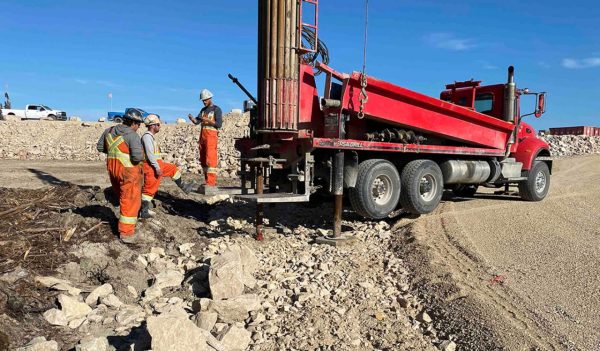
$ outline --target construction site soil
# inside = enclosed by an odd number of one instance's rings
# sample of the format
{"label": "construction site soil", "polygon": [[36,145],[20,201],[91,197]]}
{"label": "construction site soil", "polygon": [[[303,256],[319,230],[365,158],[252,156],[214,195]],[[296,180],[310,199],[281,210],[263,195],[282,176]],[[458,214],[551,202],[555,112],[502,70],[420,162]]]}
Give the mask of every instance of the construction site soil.
{"label": "construction site soil", "polygon": [[[259,283],[251,292],[260,295],[267,321],[247,320],[243,326],[253,334],[247,350],[419,350],[436,349],[489,350],[600,350],[600,331],[597,317],[600,313],[600,214],[600,155],[590,155],[555,160],[550,196],[540,203],[522,202],[515,194],[499,196],[485,188],[472,199],[445,196],[442,204],[434,213],[416,218],[401,214],[382,222],[363,221],[346,208],[344,212],[344,229],[359,239],[352,247],[334,248],[314,244],[314,239],[330,228],[331,204],[307,205],[282,205],[267,209],[267,219],[279,232],[268,236],[265,242],[256,242],[251,238],[254,208],[248,204],[226,201],[208,205],[199,194],[184,195],[168,180],[156,200],[157,219],[141,222],[138,229],[145,239],[140,245],[131,247],[120,244],[115,236],[116,209],[101,162],[0,161],[0,350],[22,346],[38,335],[57,342],[61,350],[69,350],[87,336],[105,337],[114,349],[145,349],[152,342],[143,339],[145,323],[126,327],[107,317],[101,324],[89,320],[74,328],[50,325],[42,314],[57,306],[58,291],[40,284],[36,277],[51,276],[68,281],[86,294],[99,285],[109,283],[124,304],[144,306],[148,316],[160,314],[129,291],[146,291],[154,277],[150,269],[139,265],[139,257],[159,248],[174,260],[188,259],[177,250],[184,243],[192,244],[197,264],[238,242],[252,249],[261,263],[255,275]],[[179,298],[193,306],[193,301],[206,296],[183,284],[164,291],[163,298]]]}

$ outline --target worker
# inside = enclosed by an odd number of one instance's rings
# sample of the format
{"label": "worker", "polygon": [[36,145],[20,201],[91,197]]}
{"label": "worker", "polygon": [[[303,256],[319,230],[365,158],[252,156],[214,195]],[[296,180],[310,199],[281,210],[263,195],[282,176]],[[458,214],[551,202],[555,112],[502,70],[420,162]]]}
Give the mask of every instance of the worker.
{"label": "worker", "polygon": [[161,151],[159,145],[155,139],[155,135],[160,132],[161,124],[160,117],[155,114],[150,114],[144,120],[147,130],[142,137],[142,143],[144,154],[143,171],[144,169],[144,184],[142,190],[142,203],[139,218],[150,218],[155,214],[150,210],[151,202],[158,190],[162,177],[171,177],[178,187],[180,187],[186,194],[191,191],[192,184],[184,182],[181,178],[181,172],[175,164],[164,162],[161,157]]}
{"label": "worker", "polygon": [[119,199],[120,209],[120,215],[118,223],[118,229],[121,241],[128,244],[134,244],[138,239],[135,233],[135,228],[141,204],[141,194],[143,178],[142,162],[143,157],[141,140],[137,132],[143,120],[140,111],[133,109],[127,109],[121,124],[106,129],[98,141],[97,150],[107,154],[107,168],[113,190]]}
{"label": "worker", "polygon": [[222,125],[222,112],[220,108],[212,102],[213,95],[208,89],[203,89],[200,94],[200,99],[204,105],[197,117],[188,114],[189,119],[195,124],[201,124],[202,127],[199,140],[200,161],[205,175],[205,183],[203,189],[204,195],[214,195],[217,191],[217,165],[218,159],[217,155],[218,131]]}

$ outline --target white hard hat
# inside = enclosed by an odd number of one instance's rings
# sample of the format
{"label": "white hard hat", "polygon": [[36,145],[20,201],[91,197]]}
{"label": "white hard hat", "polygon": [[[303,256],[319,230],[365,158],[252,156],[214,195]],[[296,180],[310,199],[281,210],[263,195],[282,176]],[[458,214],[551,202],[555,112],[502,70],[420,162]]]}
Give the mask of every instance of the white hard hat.
{"label": "white hard hat", "polygon": [[213,97],[213,94],[207,89],[203,89],[200,94],[200,100],[205,100],[209,99]]}
{"label": "white hard hat", "polygon": [[149,127],[149,126],[157,124],[160,124],[160,118],[158,115],[154,114],[149,114],[144,120],[145,125]]}

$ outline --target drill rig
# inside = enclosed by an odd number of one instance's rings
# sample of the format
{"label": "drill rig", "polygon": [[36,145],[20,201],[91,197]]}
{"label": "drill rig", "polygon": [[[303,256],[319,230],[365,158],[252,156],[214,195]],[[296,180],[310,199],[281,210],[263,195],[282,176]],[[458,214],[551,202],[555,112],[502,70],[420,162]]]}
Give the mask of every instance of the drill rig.
{"label": "drill rig", "polygon": [[[444,189],[450,189],[460,196],[473,196],[479,186],[498,187],[517,185],[521,199],[540,202],[548,192],[552,166],[548,144],[537,137],[534,129],[522,120],[520,101],[525,94],[536,96],[535,116],[540,117],[545,111],[545,93],[534,93],[516,86],[513,67],[509,67],[507,83],[484,86],[473,80],[448,84],[439,99],[427,96],[359,72],[342,73],[317,60],[318,56],[326,57],[324,44],[319,40],[318,0],[258,0],[258,52],[257,97],[248,109],[251,113],[251,134],[235,143],[241,154],[241,171],[242,194],[238,198],[257,203],[257,238],[262,239],[263,205],[267,203],[306,202],[317,192],[324,192],[335,196],[334,225],[334,238],[340,236],[343,193],[347,192],[353,210],[365,218],[381,219],[400,207],[413,214],[431,213],[439,205]],[[318,91],[315,74],[324,73],[325,87]]]}

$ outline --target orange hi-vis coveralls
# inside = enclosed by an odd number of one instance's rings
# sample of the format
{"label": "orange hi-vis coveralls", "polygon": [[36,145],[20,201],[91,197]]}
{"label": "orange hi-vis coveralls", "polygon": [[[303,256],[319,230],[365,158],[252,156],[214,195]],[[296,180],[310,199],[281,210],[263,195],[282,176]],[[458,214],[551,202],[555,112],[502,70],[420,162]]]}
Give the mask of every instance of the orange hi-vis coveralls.
{"label": "orange hi-vis coveralls", "polygon": [[218,156],[217,150],[218,142],[218,128],[220,128],[222,123],[222,113],[220,108],[215,105],[211,105],[202,109],[197,118],[207,118],[215,123],[215,126],[209,125],[202,123],[202,128],[199,140],[200,161],[204,171],[205,177],[205,184],[209,186],[217,186]]}
{"label": "orange hi-vis coveralls", "polygon": [[106,129],[97,145],[98,150],[107,154],[107,168],[114,193],[119,197],[120,207],[120,215],[118,225],[118,230],[121,237],[133,236],[141,204],[141,193],[143,178],[143,171],[140,163],[143,157],[141,147],[140,137],[134,130],[127,126],[123,125],[119,125]]}
{"label": "orange hi-vis coveralls", "polygon": [[[151,201],[157,192],[161,182],[162,177],[170,177],[174,180],[181,179],[181,173],[175,164],[165,162],[162,160],[160,148],[152,133],[146,132],[142,138],[142,142],[145,156],[143,164],[144,178],[144,184],[142,190],[142,201]],[[156,171],[152,163],[156,162],[162,171],[162,176],[156,176]],[[152,150],[153,157],[148,157],[149,149]]]}

